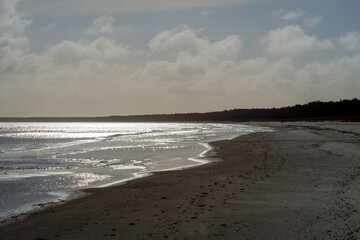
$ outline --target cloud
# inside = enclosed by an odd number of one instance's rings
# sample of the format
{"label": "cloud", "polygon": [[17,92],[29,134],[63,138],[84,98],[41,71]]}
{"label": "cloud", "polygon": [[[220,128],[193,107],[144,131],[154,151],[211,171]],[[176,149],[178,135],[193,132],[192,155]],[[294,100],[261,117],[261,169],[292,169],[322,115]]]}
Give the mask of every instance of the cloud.
{"label": "cloud", "polygon": [[33,21],[25,19],[24,19],[22,15],[16,10],[17,6],[20,1],[21,0],[0,0],[0,35],[3,34],[19,34],[23,33],[24,29]]}
{"label": "cloud", "polygon": [[209,60],[217,61],[220,60],[224,61],[225,60],[235,60],[238,56],[240,53],[242,47],[242,43],[239,36],[237,35],[230,35],[228,36],[222,40],[213,43],[202,51],[202,52],[199,53],[202,54]]}
{"label": "cloud", "polygon": [[112,16],[108,15],[102,15],[94,20],[91,26],[86,29],[82,32],[82,36],[87,37],[94,38],[92,37],[106,36],[110,36],[115,37],[121,35],[130,34],[128,33],[134,32],[135,29],[134,29],[133,25],[129,24],[125,25],[115,26],[115,20]]}
{"label": "cloud", "polygon": [[276,12],[275,11],[275,15],[279,17],[279,19],[284,20],[290,21],[297,20],[298,20],[303,17],[307,14],[305,10],[299,8],[294,11],[289,11],[287,12],[284,10],[283,9]]}
{"label": "cloud", "polygon": [[351,32],[348,32],[344,35],[339,38],[338,39],[338,43],[347,49],[351,51],[360,51],[360,33],[355,31]]}
{"label": "cloud", "polygon": [[129,12],[139,12],[162,11],[178,9],[201,8],[208,8],[222,6],[230,6],[248,4],[256,4],[263,0],[225,0],[221,1],[215,0],[185,0],[179,1],[157,0],[147,1],[149,0],[105,0],[101,1],[95,0],[61,0],[63,1],[49,0],[45,1],[41,0],[29,0],[23,2],[21,6],[21,10],[28,12],[33,15],[65,15],[88,14],[110,13]]}
{"label": "cloud", "polygon": [[191,56],[197,58],[203,58],[209,61],[215,62],[222,58],[227,60],[236,58],[240,52],[242,45],[239,35],[232,35],[227,37],[222,40],[213,43],[212,44],[208,38],[199,36],[201,31],[190,28],[186,26],[183,26],[162,32],[151,39],[148,45],[151,53],[166,59],[169,56],[173,57],[186,56]]}
{"label": "cloud", "polygon": [[[240,36],[236,35],[226,36],[214,42],[200,30],[185,26],[166,30],[154,36],[144,49],[135,49],[119,42],[108,36],[100,36],[112,31],[102,30],[104,26],[112,26],[114,32],[118,31],[110,17],[106,15],[96,19],[91,27],[98,35],[82,35],[83,39],[72,41],[62,41],[45,49],[42,53],[35,54],[30,52],[28,38],[5,34],[0,37],[0,107],[2,116],[88,116],[122,114],[164,113],[219,110],[240,107],[268,107],[288,105],[313,100],[324,100],[357,97],[360,88],[359,75],[360,54],[340,57],[321,63],[312,62],[302,67],[293,63],[292,58],[313,50],[331,49],[332,44],[328,39],[320,40],[315,36],[308,36],[303,29],[297,25],[271,30],[262,40],[266,51],[277,58],[265,56],[254,58],[244,58],[241,53],[243,46]],[[337,42],[350,49],[358,49],[359,33],[351,31],[340,38]]]}
{"label": "cloud", "polygon": [[164,90],[176,95],[188,94],[192,93],[201,94],[213,92],[222,87],[212,81],[221,78],[221,66],[226,62],[232,62],[238,58],[242,45],[241,41],[239,36],[233,35],[228,36],[221,40],[212,43],[208,38],[199,36],[200,31],[187,27],[182,26],[177,28],[165,31],[154,37],[149,43],[150,56],[156,55],[155,59],[149,61],[144,68],[132,76],[134,82],[141,82],[141,79],[147,79],[147,81],[151,81],[154,86],[160,83]]}
{"label": "cloud", "polygon": [[296,25],[292,25],[280,29],[270,30],[268,34],[264,38],[263,36],[262,42],[265,46],[266,51],[271,55],[278,56],[289,56],[302,55],[307,51],[311,49],[318,49],[323,50],[328,49],[333,47],[332,43],[328,40],[323,40],[319,41],[315,36],[308,36],[300,26]]}
{"label": "cloud", "polygon": [[328,63],[321,64],[316,62],[307,64],[304,68],[298,70],[295,74],[297,80],[300,84],[302,91],[300,94],[308,98],[317,99],[334,99],[335,96],[337,99],[359,97],[358,93],[360,88],[360,81],[358,81],[358,77],[360,74],[360,70],[358,66],[360,66],[360,54],[356,54],[352,57],[346,56],[333,60]]}
{"label": "cloud", "polygon": [[138,56],[141,55],[141,51],[136,50],[118,43],[115,40],[107,38],[101,37],[94,40],[88,40],[84,39],[77,41],[62,41],[62,42],[52,46],[47,50],[43,56],[43,58],[47,59],[49,62],[53,62],[57,64],[78,64],[84,61],[92,60],[95,61],[100,61],[108,63],[119,63],[126,62],[130,64],[133,59]]}
{"label": "cloud", "polygon": [[311,16],[305,17],[309,14],[303,9],[301,9],[299,8],[294,11],[286,11],[283,9],[280,10],[274,13],[274,15],[278,17],[279,19],[287,21],[298,21],[301,19],[303,19],[303,26],[308,27],[315,27],[319,25],[322,20],[322,16],[318,16],[310,17]]}
{"label": "cloud", "polygon": [[[103,62],[83,61],[76,66],[72,65],[52,65],[33,73],[26,73],[9,76],[9,80],[0,87],[0,108],[3,114],[14,115],[81,116],[123,114],[164,113],[198,111],[211,111],[244,106],[249,107],[268,107],[288,105],[306,101],[336,99],[354,97],[358,96],[359,83],[358,78],[359,74],[360,54],[350,57],[343,57],[323,64],[311,63],[303,67],[296,67],[289,58],[281,58],[275,61],[264,58],[255,58],[238,61],[222,61],[210,68],[206,66],[201,66],[199,62],[191,62],[192,58],[180,56],[176,61],[151,61],[144,67],[130,67],[123,64],[107,64]],[[11,109],[6,110],[8,102],[12,102]]]}
{"label": "cloud", "polygon": [[144,55],[144,51],[132,48],[116,42],[112,39],[101,37],[94,40],[88,40],[84,39],[77,41],[63,41],[50,47],[41,54],[37,54],[29,53],[29,43],[27,37],[15,37],[11,35],[5,35],[0,37],[0,73],[4,74],[33,72],[55,66],[78,66],[87,63],[91,64],[96,62],[100,65],[115,64],[125,63],[129,65],[135,64],[139,64]]}
{"label": "cloud", "polygon": [[92,26],[88,28],[84,31],[84,34],[91,35],[98,35],[113,34],[115,30],[113,26],[114,22],[114,18],[110,16],[104,15],[94,20]]}
{"label": "cloud", "polygon": [[168,53],[173,55],[177,55],[182,52],[186,52],[191,53],[197,52],[204,48],[210,44],[209,40],[206,38],[202,38],[197,36],[201,30],[195,30],[190,28],[186,26],[180,26],[180,27],[165,31],[160,33],[150,40],[148,45],[151,52],[158,53]]}
{"label": "cloud", "polygon": [[303,22],[304,26],[311,27],[316,27],[321,23],[322,19],[323,18],[319,16],[315,16],[315,17],[303,19],[305,20]]}
{"label": "cloud", "polygon": [[0,74],[4,74],[16,72],[32,72],[36,67],[36,55],[28,53],[28,39],[25,37],[15,37],[11,35],[4,35],[0,37]]}

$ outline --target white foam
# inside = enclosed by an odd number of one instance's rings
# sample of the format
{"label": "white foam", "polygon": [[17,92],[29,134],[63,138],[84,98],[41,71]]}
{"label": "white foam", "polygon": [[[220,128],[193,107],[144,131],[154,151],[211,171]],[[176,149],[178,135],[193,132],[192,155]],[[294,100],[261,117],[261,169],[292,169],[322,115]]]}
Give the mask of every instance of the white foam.
{"label": "white foam", "polygon": [[148,172],[146,171],[133,173],[133,177],[105,184],[99,186],[96,188],[100,188],[107,187],[128,182],[129,181],[139,178],[150,176],[154,173],[156,172],[173,171],[182,170],[209,163],[211,161],[206,159],[200,159],[206,157],[206,153],[213,149],[208,143],[198,143],[206,148],[208,148],[199,154],[199,158],[188,158],[188,160],[195,162],[196,162],[196,164],[178,167],[170,168]]}
{"label": "white foam", "polygon": [[98,188],[102,188],[111,186],[119,184],[128,182],[128,181],[152,175],[152,173],[148,172],[136,172],[138,173],[133,173],[133,177],[109,183],[98,186],[96,187]]}
{"label": "white foam", "polygon": [[188,158],[189,161],[191,161],[195,162],[195,164],[183,166],[178,167],[170,168],[159,170],[153,171],[156,172],[173,171],[182,170],[205,164],[209,163],[211,161],[207,159],[203,159],[209,151],[213,149],[214,148],[209,145],[211,144],[205,143],[200,143],[198,144],[202,145],[207,148],[207,149],[202,152],[199,154],[199,158]]}
{"label": "white foam", "polygon": [[200,145],[202,145],[207,148],[206,150],[199,154],[201,155],[199,155],[201,158],[206,156],[206,153],[212,150],[214,148],[208,143],[200,143]]}
{"label": "white foam", "polygon": [[45,172],[27,173],[10,173],[4,174],[0,176],[0,181],[12,180],[16,180],[20,179],[36,177],[43,177],[55,175],[62,175],[71,174],[74,172],[57,171],[55,172]]}

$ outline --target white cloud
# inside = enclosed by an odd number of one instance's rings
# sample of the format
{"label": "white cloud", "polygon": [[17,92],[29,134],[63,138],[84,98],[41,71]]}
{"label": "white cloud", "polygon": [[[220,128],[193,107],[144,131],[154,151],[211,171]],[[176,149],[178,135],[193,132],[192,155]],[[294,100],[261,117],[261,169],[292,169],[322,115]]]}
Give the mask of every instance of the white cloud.
{"label": "white cloud", "polygon": [[115,20],[112,16],[108,15],[102,15],[94,20],[91,26],[84,30],[82,33],[83,36],[92,38],[95,37],[105,36],[109,37],[110,36],[114,37],[127,34],[132,33],[135,31],[133,25],[129,24],[123,25],[119,25],[115,26]]}
{"label": "white cloud", "polygon": [[229,61],[227,61],[222,63],[221,67],[223,71],[233,76],[250,76],[264,71],[268,68],[271,63],[269,60],[263,57],[258,57],[260,58],[246,59],[239,62]]}
{"label": "white cloud", "polygon": [[280,10],[275,13],[281,20],[288,20],[286,21],[298,20],[306,15],[306,11],[298,8],[294,11],[290,11],[286,12],[285,10]]}
{"label": "white cloud", "polygon": [[162,32],[151,39],[148,45],[150,50],[155,53],[168,53],[177,55],[182,52],[186,52],[193,53],[198,51],[210,44],[209,40],[206,38],[202,38],[198,37],[199,30],[195,30],[190,28],[186,26],[180,26],[180,27]]}
{"label": "white cloud", "polygon": [[151,53],[160,55],[160,57],[166,58],[169,56],[175,57],[184,56],[189,56],[206,59],[206,61],[216,62],[220,59],[225,60],[232,60],[236,58],[240,52],[242,45],[240,38],[236,35],[229,36],[222,40],[212,43],[211,43],[209,39],[205,37],[199,37],[200,30],[196,30],[186,26],[182,26],[171,30],[163,31],[152,39],[149,43],[149,49]]}
{"label": "white cloud", "polygon": [[50,47],[42,54],[35,54],[29,53],[29,43],[27,37],[15,37],[11,35],[4,35],[0,37],[0,73],[22,73],[38,71],[45,68],[64,65],[71,66],[78,66],[82,64],[96,62],[101,65],[116,64],[125,63],[129,65],[132,64],[139,64],[140,60],[137,60],[143,58],[144,52],[118,43],[111,39],[101,37],[94,40],[87,40],[83,39],[78,41],[63,41]]}
{"label": "white cloud", "polygon": [[235,60],[238,56],[240,52],[242,47],[242,43],[239,36],[237,35],[232,35],[228,36],[222,40],[215,42],[202,51],[201,54],[204,54],[205,57],[210,60]]}
{"label": "white cloud", "polygon": [[331,99],[335,98],[340,99],[358,97],[360,86],[360,81],[358,81],[358,77],[360,74],[360,54],[357,54],[352,57],[347,57],[347,56],[332,60],[328,63],[321,64],[314,62],[315,63],[310,63],[303,68],[298,70],[295,75],[297,80],[301,85],[301,94],[305,97],[312,98],[313,100],[320,99]]}
{"label": "white cloud", "polygon": [[20,13],[16,10],[19,0],[0,0],[0,74],[7,74],[15,72],[32,72],[33,69],[35,69],[36,61],[36,55],[28,53],[28,45],[29,45],[27,37],[17,37],[14,35],[19,35],[23,33],[25,28],[32,22],[23,18]]}
{"label": "white cloud", "polygon": [[28,39],[25,37],[15,37],[11,35],[4,35],[0,37],[0,73],[27,72],[32,72],[36,67],[36,55],[28,53]]}
{"label": "white cloud", "polygon": [[344,35],[339,38],[338,41],[340,45],[351,51],[360,51],[360,33],[355,31],[351,32],[348,32]]}
{"label": "white cloud", "polygon": [[277,56],[289,56],[300,55],[304,54],[307,50],[314,49],[320,49],[322,50],[332,48],[332,43],[328,40],[323,40],[319,41],[315,36],[308,36],[301,27],[297,25],[287,26],[280,29],[270,30],[267,36],[263,37],[262,41],[265,46],[267,52],[272,55]]}
{"label": "white cloud", "polygon": [[20,0],[0,0],[0,34],[21,34],[24,30],[31,22],[31,21],[23,18],[16,8]]}
{"label": "white cloud", "polygon": [[116,43],[114,40],[102,37],[92,40],[88,40],[84,39],[76,42],[72,41],[62,41],[62,42],[50,47],[43,56],[51,62],[59,64],[77,64],[87,60],[101,61],[109,63],[117,63],[126,62],[130,63],[135,57],[141,54],[141,52],[131,48],[122,44]]}
{"label": "white cloud", "polygon": [[147,81],[153,81],[154,86],[161,82],[164,89],[177,95],[182,94],[178,91],[184,91],[184,95],[190,92],[206,92],[205,89],[211,92],[221,87],[215,82],[210,81],[221,78],[221,74],[222,70],[220,66],[227,62],[233,62],[237,59],[242,46],[239,36],[231,35],[219,41],[211,42],[208,38],[198,36],[200,31],[186,27],[180,27],[178,28],[162,32],[153,38],[149,43],[149,50],[158,60],[150,60],[143,69],[132,76],[135,82],[142,81],[138,79],[147,79]]}
{"label": "white cloud", "polygon": [[318,16],[314,16],[316,17],[308,18],[304,19],[303,24],[308,27],[316,27],[321,23],[322,19],[322,17]]}
{"label": "white cloud", "polygon": [[110,16],[104,15],[94,20],[92,26],[88,28],[84,31],[84,34],[93,35],[98,35],[113,34],[115,30],[113,26],[114,22],[114,18]]}
{"label": "white cloud", "polygon": [[321,16],[312,16],[314,17],[308,16],[308,13],[303,9],[299,9],[299,8],[294,11],[286,11],[283,9],[280,10],[274,13],[279,19],[287,21],[298,21],[301,19],[303,19],[303,26],[310,27],[317,27],[320,23],[323,20]]}

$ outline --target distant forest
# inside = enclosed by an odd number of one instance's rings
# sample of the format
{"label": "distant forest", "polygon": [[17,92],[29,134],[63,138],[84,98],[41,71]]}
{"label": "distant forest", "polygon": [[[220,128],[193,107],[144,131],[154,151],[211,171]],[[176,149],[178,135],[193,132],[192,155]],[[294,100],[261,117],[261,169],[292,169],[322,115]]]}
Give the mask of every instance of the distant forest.
{"label": "distant forest", "polygon": [[213,112],[203,113],[166,114],[142,115],[120,116],[96,117],[87,118],[81,117],[42,117],[20,118],[0,118],[0,122],[221,122],[230,121],[237,122],[260,121],[318,121],[329,120],[352,121],[360,121],[360,100],[356,99],[349,100],[342,100],[335,102],[331,101],[327,102],[316,101],[305,104],[278,108],[237,109]]}

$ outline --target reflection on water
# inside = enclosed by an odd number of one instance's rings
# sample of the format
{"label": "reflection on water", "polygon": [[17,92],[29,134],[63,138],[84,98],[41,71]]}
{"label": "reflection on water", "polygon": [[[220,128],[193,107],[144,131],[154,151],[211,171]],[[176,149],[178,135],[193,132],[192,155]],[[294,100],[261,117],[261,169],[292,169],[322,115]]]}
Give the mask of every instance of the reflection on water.
{"label": "reflection on water", "polygon": [[204,143],[222,139],[228,139],[243,134],[259,131],[263,131],[266,129],[236,124],[195,123],[1,123],[0,128],[0,216],[8,215],[12,211],[30,203],[46,201],[54,198],[54,193],[87,187],[106,186],[139,176],[145,175],[150,171],[156,171],[166,169],[174,169],[196,164],[196,158],[209,148]]}

